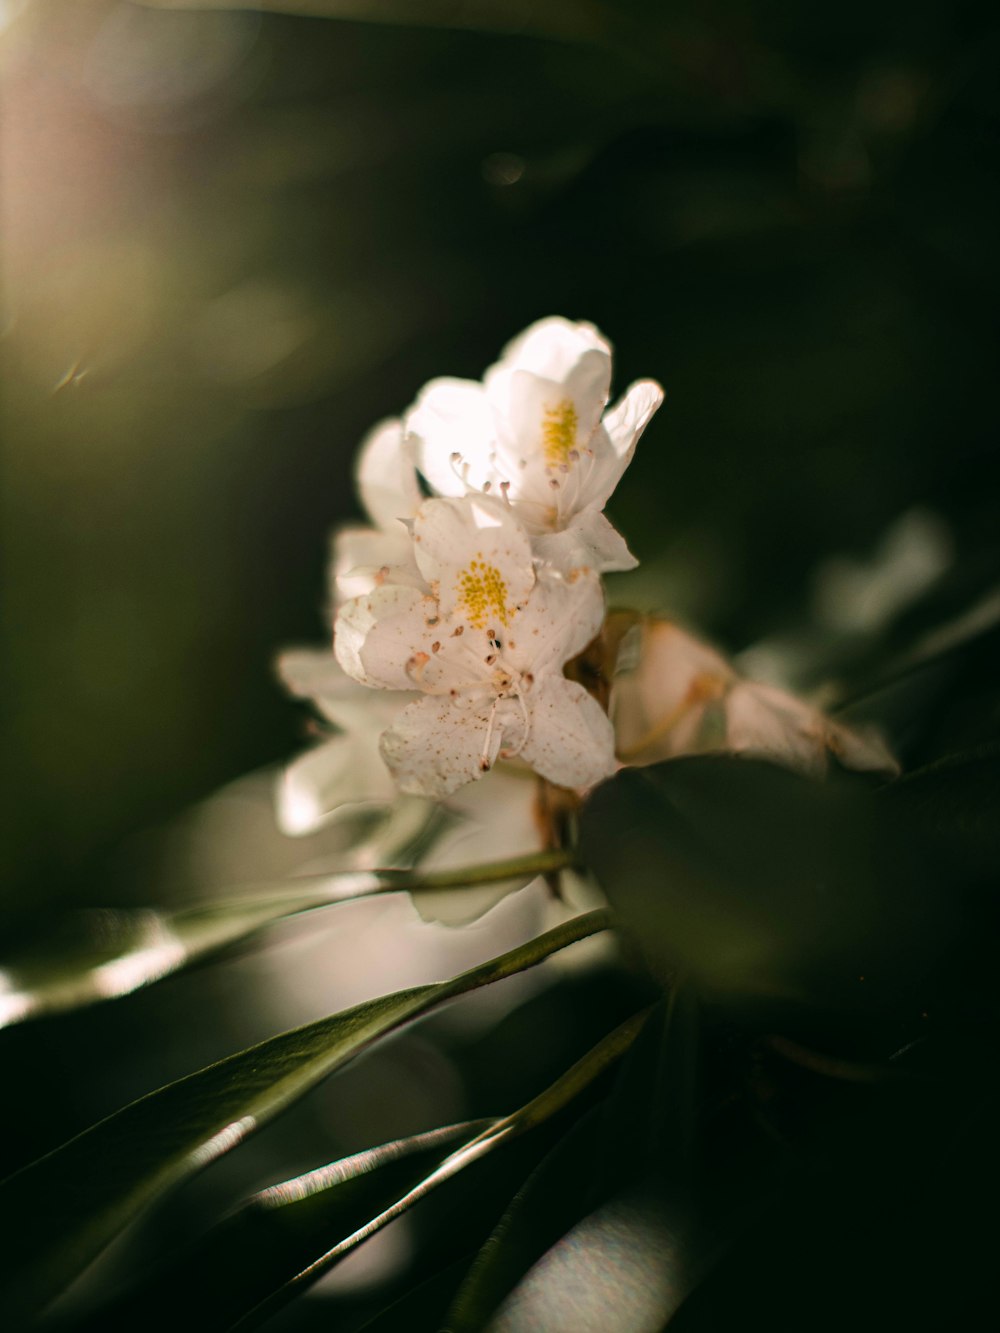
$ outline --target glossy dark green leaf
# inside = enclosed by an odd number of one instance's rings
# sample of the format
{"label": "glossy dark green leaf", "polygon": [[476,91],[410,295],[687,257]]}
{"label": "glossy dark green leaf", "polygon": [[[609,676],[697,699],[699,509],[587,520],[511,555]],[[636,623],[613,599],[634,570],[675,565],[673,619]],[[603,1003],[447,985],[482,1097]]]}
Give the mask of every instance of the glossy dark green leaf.
{"label": "glossy dark green leaf", "polygon": [[564,853],[542,853],[536,856],[461,870],[425,874],[395,870],[359,871],[296,879],[261,894],[208,903],[171,912],[154,909],[83,911],[63,921],[34,947],[5,960],[0,968],[0,1027],[45,1014],[62,1012],[103,1000],[121,997],[254,937],[271,926],[293,916],[361,898],[396,892],[440,891],[509,880],[515,885],[568,862]]}
{"label": "glossy dark green leaf", "polygon": [[253,1308],[237,1327],[255,1327],[259,1322],[321,1276],[351,1249],[442,1185],[502,1145],[528,1131],[536,1128],[561,1111],[629,1048],[645,1022],[646,1014],[640,1013],[619,1026],[544,1091],[516,1111],[488,1125],[467,1142],[456,1148],[429,1173],[380,1214],[369,1219],[364,1225],[286,1280],[269,1298]]}
{"label": "glossy dark green leaf", "polygon": [[949,861],[953,871],[996,878],[1000,869],[1000,744],[983,745],[973,752],[951,756],[906,775],[886,790],[883,798],[932,846],[936,846]]}
{"label": "glossy dark green leaf", "polygon": [[367,1225],[417,1186],[457,1145],[471,1141],[492,1122],[478,1121],[456,1125],[375,1147],[269,1188],[250,1197],[210,1231],[116,1301],[101,1307],[86,1323],[85,1328],[133,1325],[155,1310],[158,1325],[179,1326],[191,1317],[192,1293],[196,1293],[198,1318],[202,1326],[220,1330],[231,1326],[321,1256],[337,1246],[341,1258],[365,1238]]}
{"label": "glossy dark green leaf", "polygon": [[539,1257],[567,1231],[580,1216],[591,1180],[587,1170],[600,1153],[600,1129],[598,1108],[592,1108],[557,1144],[515,1194],[499,1223],[471,1265],[448,1311],[444,1326],[452,1333],[467,1333],[484,1328],[499,1304]]}
{"label": "glossy dark green leaf", "polygon": [[992,1096],[980,1079],[917,1083],[851,1091],[848,1101],[838,1097],[839,1113],[822,1113],[781,1158],[781,1167],[762,1174],[747,1197],[730,1198],[719,1263],[692,1292],[669,1325],[672,1333],[706,1333],[748,1325],[786,1333],[806,1328],[828,1333],[847,1328],[871,1331],[898,1327],[928,1333],[944,1328],[990,1326],[995,1299],[993,1227],[983,1224],[982,1204],[1000,1185],[1000,1162],[994,1129],[997,1105],[994,1076]]}
{"label": "glossy dark green leaf", "polygon": [[428,1333],[446,1328],[445,1321],[450,1304],[467,1271],[470,1256],[462,1256],[422,1281],[398,1298],[362,1326],[362,1333]]}
{"label": "glossy dark green leaf", "polygon": [[443,1184],[502,1145],[556,1115],[630,1046],[646,1017],[641,1013],[614,1031],[541,1094],[515,1112],[500,1119],[444,1129],[411,1140],[385,1145],[262,1191],[250,1199],[183,1256],[134,1295],[128,1308],[108,1312],[109,1319],[155,1307],[161,1322],[182,1321],[189,1306],[189,1291],[198,1291],[199,1317],[213,1328],[254,1327],[380,1229]]}
{"label": "glossy dark green leaf", "polygon": [[231,1149],[331,1073],[381,1037],[448,1000],[529,968],[571,943],[609,927],[610,913],[599,911],[581,916],[448,982],[429,985],[383,997],[271,1039],[225,1059],[138,1100],[0,1184],[0,1215],[15,1220],[0,1254],[0,1308],[12,1322],[45,1305],[86,1266],[140,1209],[163,1191]]}
{"label": "glossy dark green leaf", "polygon": [[611,1198],[579,1221],[543,1255],[501,1305],[488,1326],[499,1333],[516,1333],[524,1329],[591,1328],[606,1333],[633,1333],[638,1329],[661,1329],[683,1299],[684,1286],[678,1261],[677,1237],[671,1218],[660,1201],[636,1190]]}
{"label": "glossy dark green leaf", "polygon": [[713,756],[678,760],[647,769],[624,771],[595,793],[582,826],[583,848],[610,898],[655,966],[670,971],[681,969],[715,996],[864,1012],[907,1004],[960,929],[961,908],[926,859],[918,833],[892,816],[866,784],[844,780],[819,783],[761,762]]}
{"label": "glossy dark green leaf", "polygon": [[671,1197],[676,1201],[678,1184],[689,1172],[694,1099],[691,1072],[692,1028],[687,1000],[656,1007],[619,1066],[610,1095],[581,1118],[545,1158],[518,1191],[457,1292],[444,1325],[452,1333],[472,1333],[487,1326],[495,1311],[550,1249],[559,1245],[581,1220],[616,1196],[628,1196],[636,1184],[656,1188],[665,1181],[664,1158],[668,1156],[674,1169],[669,1172]]}

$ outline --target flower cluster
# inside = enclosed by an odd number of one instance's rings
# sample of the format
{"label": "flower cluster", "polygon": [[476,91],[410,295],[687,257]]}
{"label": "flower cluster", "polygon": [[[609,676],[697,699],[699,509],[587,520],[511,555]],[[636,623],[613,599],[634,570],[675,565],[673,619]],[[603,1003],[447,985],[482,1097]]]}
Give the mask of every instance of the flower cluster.
{"label": "flower cluster", "polygon": [[[362,445],[356,474],[368,525],[342,530],[334,539],[332,578],[335,653],[288,653],[279,665],[292,692],[311,699],[340,733],[300,759],[283,777],[278,813],[287,832],[309,832],[336,808],[359,801],[389,802],[396,791],[441,800],[492,771],[498,760],[514,760],[554,786],[583,791],[611,775],[621,763],[644,763],[709,749],[759,755],[817,773],[832,751],[843,764],[891,770],[893,761],[876,741],[854,735],[783,691],[742,681],[720,655],[664,621],[637,622],[626,639],[633,646],[618,659],[618,638],[606,632],[602,573],[630,569],[637,563],[603,510],[664,394],[653,380],[634,384],[610,411],[611,347],[593,326],[559,318],[542,319],[508,345],[480,383],[456,379],[432,380],[421,392],[408,414],[377,425]],[[600,675],[609,689],[589,691],[566,667],[594,642],[616,644]]]}
{"label": "flower cluster", "polygon": [[[646,424],[663,397],[653,382],[635,384],[609,413],[611,349],[593,326],[548,318],[514,341],[480,383],[441,379],[426,386],[404,422],[383,424],[365,443],[359,465],[359,486],[373,525],[341,535],[334,549],[338,599],[334,643],[337,662],[349,678],[383,691],[416,692],[381,735],[380,752],[400,791],[440,798],[491,770],[498,758],[517,759],[557,786],[585,789],[611,774],[616,766],[613,728],[605,712],[580,683],[566,679],[563,668],[597,636],[605,616],[600,573],[637,563],[602,511]],[[418,472],[432,496],[422,500]]]}

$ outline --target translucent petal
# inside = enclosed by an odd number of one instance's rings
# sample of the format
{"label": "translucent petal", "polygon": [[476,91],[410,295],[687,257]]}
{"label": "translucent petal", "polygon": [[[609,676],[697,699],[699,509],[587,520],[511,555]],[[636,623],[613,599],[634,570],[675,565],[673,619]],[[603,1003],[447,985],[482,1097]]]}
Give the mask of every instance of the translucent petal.
{"label": "translucent petal", "polygon": [[396,533],[399,518],[411,519],[422,499],[415,468],[409,449],[405,448],[402,421],[394,418],[380,423],[370,432],[361,445],[356,471],[358,487],[363,504],[375,526]]}
{"label": "translucent petal", "polygon": [[417,583],[421,580],[413,556],[411,535],[401,523],[394,519],[394,528],[356,527],[342,529],[334,538],[331,574],[336,604],[367,594],[378,585],[380,577],[394,583]]}
{"label": "translucent petal", "polygon": [[308,834],[337,816],[351,812],[359,804],[389,804],[396,795],[395,786],[378,750],[378,732],[352,732],[333,737],[300,756],[279,777],[276,794],[277,818],[282,831],[293,836]]}
{"label": "translucent petal", "polygon": [[517,489],[518,471],[534,459],[549,468],[567,463],[570,452],[586,447],[597,426],[607,401],[611,363],[597,352],[589,352],[564,380],[550,379],[522,369],[498,371],[491,380],[487,389],[497,423],[497,465]]}
{"label": "translucent petal", "polygon": [[526,369],[537,375],[553,380],[563,380],[586,352],[594,351],[601,353],[610,366],[611,346],[594,326],[585,322],[573,322],[562,317],[552,316],[535,322],[506,345],[496,366],[487,372],[487,382],[495,369]]}
{"label": "translucent petal", "polygon": [[635,568],[638,562],[630,552],[623,538],[601,511],[590,507],[575,515],[566,528],[556,532],[539,534],[534,540],[534,548],[538,556],[563,573],[582,567],[588,567],[598,572],[623,571]]}
{"label": "translucent petal", "polygon": [[628,764],[643,765],[703,749],[701,733],[707,705],[723,695],[737,676],[718,653],[666,620],[649,620],[643,626],[639,656],[635,668],[614,678],[610,709],[619,757]]}
{"label": "translucent petal", "polygon": [[338,736],[308,751],[292,763],[280,774],[276,788],[276,810],[279,827],[287,835],[298,836],[310,833],[322,824],[327,814],[342,802],[346,776],[349,771],[350,745],[344,736]]}
{"label": "translucent petal", "polygon": [[595,447],[595,464],[580,503],[603,509],[633,457],[637,442],[650,419],[663,401],[663,389],[653,381],[647,380],[632,385],[613,410],[603,417],[604,438],[610,443],[611,449],[603,452]]}
{"label": "translucent petal", "polygon": [[650,420],[664,400],[664,391],[659,384],[651,380],[644,380],[632,384],[614,408],[604,418],[603,423],[617,455],[630,458],[638,440]]}
{"label": "translucent petal", "polygon": [[287,651],[279,655],[276,665],[280,679],[289,692],[298,698],[308,698],[323,694],[335,698],[342,694],[359,694],[362,688],[342,670],[331,651],[316,649],[297,649]]}
{"label": "translucent petal", "polygon": [[609,719],[591,695],[579,684],[554,675],[549,675],[536,682],[527,698],[530,715],[530,732],[519,756],[544,777],[557,785],[572,788],[588,788],[612,774],[617,768],[614,752],[614,733]]}
{"label": "translucent petal", "polygon": [[523,673],[529,672],[537,676],[547,672],[561,673],[563,665],[587,646],[600,630],[604,617],[604,595],[600,578],[591,570],[577,570],[565,578],[541,571],[533,594],[512,628],[505,644],[505,656]]}
{"label": "translucent petal", "polygon": [[856,731],[827,719],[826,741],[828,748],[843,766],[854,770],[876,772],[895,777],[900,771],[900,766],[879,735],[869,731]]}
{"label": "translucent petal", "polygon": [[405,419],[406,436],[411,440],[417,466],[433,490],[441,496],[460,496],[466,494],[468,488],[480,489],[493,475],[490,457],[493,451],[495,430],[492,412],[482,385],[476,382],[451,378],[440,378],[427,383]]}
{"label": "translucent petal", "polygon": [[311,700],[326,719],[346,731],[364,730],[376,736],[413,695],[408,692],[388,696],[381,691],[371,689],[348,676],[339,665],[332,651],[303,649],[286,652],[279,657],[277,665],[279,675],[289,692],[297,697]]}
{"label": "translucent petal", "polygon": [[826,772],[828,752],[834,754],[842,765],[848,768],[894,774],[899,767],[881,740],[875,735],[862,735],[828,718],[820,711],[780,689],[764,684],[742,682],[733,688],[726,701],[728,744],[734,751],[756,755],[815,776]]}
{"label": "translucent petal", "polygon": [[417,588],[386,584],[367,595],[348,602],[340,609],[335,623],[334,650],[338,662],[347,673],[363,684],[383,689],[408,690],[414,686],[406,667],[415,653],[425,649],[428,639],[428,620],[436,615],[436,602]]}
{"label": "translucent petal", "polygon": [[[529,854],[543,849],[542,827],[536,815],[536,799],[540,781],[530,770],[501,762],[480,781],[466,784],[448,798],[446,807],[456,818],[445,828],[421,863],[424,870],[449,869]],[[421,893],[414,900],[421,917],[455,926],[478,918],[518,886],[519,881],[511,881],[457,892]]]}
{"label": "translucent petal", "polygon": [[733,687],[726,700],[727,744],[731,751],[767,759],[813,776],[822,776],[826,769],[825,720],[819,712],[777,688],[741,681]]}

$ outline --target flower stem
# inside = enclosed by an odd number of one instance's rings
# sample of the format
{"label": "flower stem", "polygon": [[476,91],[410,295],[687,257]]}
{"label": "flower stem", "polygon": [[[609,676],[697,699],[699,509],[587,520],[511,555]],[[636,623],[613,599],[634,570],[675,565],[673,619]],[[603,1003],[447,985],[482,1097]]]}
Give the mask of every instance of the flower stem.
{"label": "flower stem", "polygon": [[440,890],[469,887],[500,882],[510,879],[548,875],[573,866],[577,860],[575,850],[568,848],[555,848],[526,855],[478,865],[450,870],[423,872],[416,870],[382,870],[374,872],[387,891],[400,890]]}

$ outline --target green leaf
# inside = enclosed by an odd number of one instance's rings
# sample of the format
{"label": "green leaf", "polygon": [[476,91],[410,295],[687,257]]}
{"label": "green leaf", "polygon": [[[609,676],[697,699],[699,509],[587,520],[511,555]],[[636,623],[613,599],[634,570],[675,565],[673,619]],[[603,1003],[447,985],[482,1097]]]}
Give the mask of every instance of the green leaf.
{"label": "green leaf", "polygon": [[612,1198],[580,1220],[544,1254],[502,1304],[488,1325],[498,1333],[514,1333],[528,1329],[599,1329],[603,1333],[634,1333],[635,1329],[661,1329],[683,1299],[684,1283],[677,1280],[677,1238],[672,1218],[659,1201],[636,1190]]}
{"label": "green leaf", "polygon": [[437,1188],[497,1148],[556,1115],[631,1044],[646,1018],[640,1013],[611,1033],[540,1095],[507,1117],[474,1125],[452,1127],[369,1151],[257,1193],[133,1298],[137,1310],[156,1308],[161,1322],[184,1318],[190,1290],[197,1290],[200,1316],[211,1328],[254,1327],[363,1242]]}
{"label": "green leaf", "polygon": [[847,779],[818,783],[765,763],[727,757],[683,758],[643,770],[626,770],[596,792],[581,823],[583,852],[653,966],[669,972],[681,969],[718,1000],[818,1007],[829,1012],[892,1012],[914,1003],[928,974],[938,965],[961,925],[961,905],[925,858],[923,842],[909,825],[893,816],[877,791]]}
{"label": "green leaf", "polygon": [[444,1322],[451,1301],[468,1268],[469,1255],[454,1261],[419,1283],[363,1324],[361,1333],[413,1333],[447,1328]]}
{"label": "green leaf", "polygon": [[366,1225],[407,1194],[460,1143],[467,1143],[494,1122],[482,1120],[447,1127],[375,1147],[254,1194],[207,1233],[157,1269],[118,1300],[101,1306],[86,1322],[86,1327],[128,1327],[141,1322],[153,1308],[159,1325],[179,1326],[190,1317],[192,1292],[196,1292],[200,1325],[220,1330],[228,1328],[330,1249],[339,1248],[339,1258],[366,1238]]}
{"label": "green leaf", "polygon": [[0,964],[0,1028],[43,1014],[62,1012],[104,1000],[120,997],[216,955],[261,933],[268,927],[296,915],[371,896],[399,892],[436,892],[510,880],[516,884],[570,864],[569,853],[553,851],[465,869],[433,873],[393,870],[359,871],[296,879],[262,894],[213,902],[171,912],[151,908],[127,911],[106,909],[77,913],[63,921],[36,945]]}
{"label": "green leaf", "polygon": [[610,927],[611,913],[601,910],[578,917],[451,980],[385,996],[263,1042],[143,1097],[0,1184],[0,1215],[13,1220],[0,1259],[0,1309],[13,1323],[44,1306],[74,1278],[142,1208],[165,1190],[234,1147],[327,1076],[383,1036],[453,998],[530,968],[569,944]]}
{"label": "green leaf", "polygon": [[977,877],[996,877],[1000,870],[1000,746],[991,743],[968,753],[951,756],[906,775],[886,790],[883,798],[918,830],[928,843],[937,847],[950,864],[952,871],[966,871]]}
{"label": "green leaf", "polygon": [[[611,1094],[579,1120],[543,1160],[514,1197],[458,1291],[443,1324],[450,1333],[473,1333],[487,1326],[493,1314],[539,1260],[586,1216],[638,1182],[665,1179],[662,1157],[689,1159],[691,1154],[689,1123],[694,1113],[690,1070],[691,1026],[686,997],[673,994],[669,1004],[656,1004],[619,1067]],[[676,1196],[676,1181],[682,1172],[670,1171],[671,1192]]]}
{"label": "green leaf", "polygon": [[351,1249],[400,1215],[429,1193],[500,1146],[545,1122],[564,1108],[629,1047],[643,1026],[647,1015],[641,1012],[619,1026],[544,1091],[521,1108],[487,1126],[468,1142],[454,1150],[436,1168],[404,1194],[392,1205],[285,1282],[272,1297],[255,1308],[247,1319],[240,1321],[238,1327],[252,1327],[326,1272]]}
{"label": "green leaf", "polygon": [[484,1247],[475,1258],[452,1303],[443,1324],[451,1333],[473,1333],[486,1327],[490,1316],[537,1259],[571,1227],[584,1209],[584,1202],[591,1182],[589,1172],[600,1153],[601,1142],[599,1108],[595,1107],[577,1122],[544,1159],[516,1193]]}

